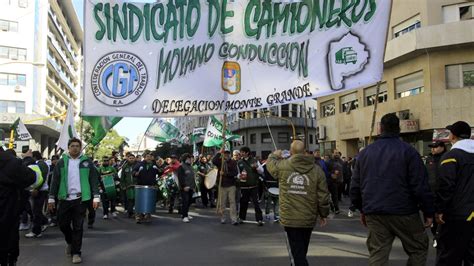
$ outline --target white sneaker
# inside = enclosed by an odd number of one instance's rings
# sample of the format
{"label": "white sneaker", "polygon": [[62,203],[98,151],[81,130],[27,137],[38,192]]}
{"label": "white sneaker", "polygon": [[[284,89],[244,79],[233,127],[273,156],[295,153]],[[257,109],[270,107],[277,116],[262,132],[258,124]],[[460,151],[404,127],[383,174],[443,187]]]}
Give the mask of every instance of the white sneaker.
{"label": "white sneaker", "polygon": [[437,246],[437,241],[435,238],[433,241],[433,248],[436,248]]}
{"label": "white sneaker", "polygon": [[104,219],[108,219],[108,215],[104,215],[103,218]]}
{"label": "white sneaker", "polygon": [[74,254],[76,255],[73,255],[72,259],[72,263],[74,264],[78,264],[82,263],[82,260],[80,255]]}
{"label": "white sneaker", "polygon": [[225,218],[221,218],[220,222],[222,223],[220,224],[225,224],[226,223],[226,219]]}
{"label": "white sneaker", "polygon": [[351,218],[354,216],[352,211],[350,209],[348,212],[348,217]]}
{"label": "white sneaker", "polygon": [[47,225],[43,225],[41,228],[41,232],[42,232],[46,231],[49,226]]}
{"label": "white sneaker", "polygon": [[183,220],[184,223],[189,223],[190,221],[188,217],[184,217]]}
{"label": "white sneaker", "polygon": [[190,220],[192,220],[195,219],[191,216],[189,214],[187,218]]}
{"label": "white sneaker", "polygon": [[117,213],[115,212],[113,212],[112,215],[113,218],[116,218],[117,217]]}
{"label": "white sneaker", "polygon": [[38,238],[42,237],[42,234],[41,233],[39,234],[38,235],[32,232],[29,233],[24,236],[27,238]]}

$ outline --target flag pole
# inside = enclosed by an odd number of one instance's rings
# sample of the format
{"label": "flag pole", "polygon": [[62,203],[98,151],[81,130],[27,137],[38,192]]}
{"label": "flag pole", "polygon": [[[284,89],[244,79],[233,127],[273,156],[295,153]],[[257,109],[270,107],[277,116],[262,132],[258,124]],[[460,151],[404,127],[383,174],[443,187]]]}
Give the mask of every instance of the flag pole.
{"label": "flag pole", "polygon": [[223,215],[223,211],[221,212],[220,213],[222,201],[221,203],[222,183],[225,159],[224,158],[226,139],[227,121],[227,115],[228,114],[224,113],[223,122],[222,133],[222,137],[223,143],[222,141],[221,151],[224,151],[224,153],[221,153],[221,163],[219,179],[218,192],[218,197],[217,204],[216,213]]}
{"label": "flag pole", "polygon": [[153,123],[154,119],[152,119],[141,139],[137,148],[137,152],[136,152],[138,156],[140,149],[140,147],[146,135],[146,133],[148,130],[151,124]]}
{"label": "flag pole", "polygon": [[9,148],[9,149],[13,149],[14,143],[14,129],[11,129],[10,133]]}
{"label": "flag pole", "polygon": [[375,98],[374,108],[372,116],[371,126],[369,138],[367,145],[372,143],[373,132],[374,131],[376,115],[377,113],[378,99],[380,91],[381,82],[380,80],[377,84]]}

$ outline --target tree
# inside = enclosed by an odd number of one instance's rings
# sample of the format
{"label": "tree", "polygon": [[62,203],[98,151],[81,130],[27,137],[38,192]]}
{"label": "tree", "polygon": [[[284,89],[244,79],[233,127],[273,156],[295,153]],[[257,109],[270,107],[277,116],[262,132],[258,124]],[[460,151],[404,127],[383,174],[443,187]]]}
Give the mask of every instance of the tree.
{"label": "tree", "polygon": [[[90,125],[90,124],[86,122],[81,120],[79,123],[75,123],[76,133],[77,131],[82,141],[87,145],[85,150],[84,152],[87,156],[92,157],[93,157],[94,151],[94,147],[86,144],[90,143],[93,136],[94,131]],[[82,128],[81,127],[81,122],[82,124]],[[81,128],[82,130],[82,132],[81,133]]]}
{"label": "tree", "polygon": [[113,151],[118,151],[123,144],[125,140],[125,139],[118,134],[116,130],[112,129],[107,134],[104,138],[96,148],[93,157],[98,160],[102,160],[102,158],[107,156],[107,157],[111,156]]}
{"label": "tree", "polygon": [[167,143],[162,143],[157,146],[157,147],[155,151],[157,155],[161,157],[162,158],[166,158],[173,154],[180,156],[184,153],[188,153],[192,154],[192,149],[193,149],[192,145],[185,144],[179,145],[178,146],[173,144]]}

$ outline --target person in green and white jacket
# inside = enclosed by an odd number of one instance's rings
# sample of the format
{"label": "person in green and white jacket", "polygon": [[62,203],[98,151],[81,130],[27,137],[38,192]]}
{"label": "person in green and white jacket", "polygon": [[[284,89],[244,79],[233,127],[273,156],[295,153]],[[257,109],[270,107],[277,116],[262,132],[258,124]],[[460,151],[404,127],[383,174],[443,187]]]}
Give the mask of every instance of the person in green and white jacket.
{"label": "person in green and white jacket", "polygon": [[55,198],[59,198],[58,211],[57,211],[60,229],[63,233],[67,243],[66,254],[72,257],[73,264],[82,263],[81,255],[81,251],[83,231],[83,224],[87,207],[92,199],[94,209],[98,208],[100,201],[100,197],[98,189],[98,172],[93,163],[86,155],[81,154],[82,144],[80,140],[76,138],[71,138],[68,143],[68,153],[63,155],[55,167],[51,184],[48,205],[49,210],[55,209]]}

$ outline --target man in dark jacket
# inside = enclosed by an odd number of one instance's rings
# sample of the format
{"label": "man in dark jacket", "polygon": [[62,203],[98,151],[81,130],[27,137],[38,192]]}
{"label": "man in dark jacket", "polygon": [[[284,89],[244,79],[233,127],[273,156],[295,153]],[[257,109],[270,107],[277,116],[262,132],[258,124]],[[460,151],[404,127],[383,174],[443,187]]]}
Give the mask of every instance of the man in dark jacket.
{"label": "man in dark jacket", "polygon": [[123,202],[129,218],[133,218],[134,202],[134,186],[136,183],[135,177],[132,174],[133,170],[137,164],[136,161],[135,155],[130,152],[127,156],[127,161],[123,164],[121,172],[120,180],[121,180],[120,184],[122,188],[123,198]]}
{"label": "man in dark jacket", "polygon": [[[427,169],[429,178],[429,184],[433,193],[437,191],[439,180],[439,170],[442,156],[446,153],[446,148],[444,142],[433,142],[432,144],[428,145],[431,149],[431,153],[426,160],[425,165]],[[437,248],[437,232],[438,224],[435,222],[433,222],[433,226],[431,228],[432,233],[434,237],[433,243],[433,247]]]}
{"label": "man in dark jacket", "polygon": [[263,215],[258,200],[258,187],[259,175],[257,171],[258,164],[256,159],[250,156],[251,150],[247,147],[242,147],[240,150],[241,157],[242,159],[238,161],[238,167],[240,171],[240,183],[241,195],[239,217],[241,224],[246,218],[249,200],[251,200],[254,206],[255,212],[255,217],[257,222],[259,226],[263,226]]}
{"label": "man in dark jacket", "polygon": [[453,145],[451,150],[443,156],[441,160],[439,184],[436,194],[436,219],[439,226],[437,262],[436,265],[442,266],[446,265],[455,266],[462,265],[463,260],[465,265],[472,265],[474,262],[474,140],[470,140],[471,134],[471,126],[462,120],[446,128],[450,130],[449,138]]}
{"label": "man in dark jacket", "polygon": [[334,205],[336,215],[340,213],[339,206],[339,201],[341,200],[340,196],[342,195],[343,184],[344,176],[343,177],[344,171],[344,163],[342,159],[338,150],[334,150],[333,155],[328,164],[328,168],[330,175],[330,180],[328,183],[328,188],[331,194],[331,198]]}
{"label": "man in dark jacket", "polygon": [[36,178],[35,172],[27,167],[22,165],[22,161],[14,157],[11,153],[4,151],[0,147],[0,233],[0,265],[15,265],[19,254],[19,236],[18,231],[20,210],[21,208],[21,192],[26,188],[35,182]]}
{"label": "man in dark jacket", "polygon": [[188,213],[195,187],[196,187],[195,180],[195,174],[194,170],[192,166],[192,155],[188,153],[184,153],[181,158],[182,163],[178,169],[177,174],[179,182],[179,185],[182,201],[181,215],[184,223],[189,223],[192,218]]}
{"label": "man in dark jacket", "polygon": [[308,265],[306,258],[307,253],[312,231],[317,222],[317,218],[320,217],[319,222],[321,226],[327,225],[327,217],[329,213],[329,194],[327,188],[325,175],[321,168],[315,165],[313,156],[305,155],[304,150],[304,142],[297,140],[291,144],[291,155],[290,159],[282,159],[282,151],[276,151],[270,155],[266,163],[267,168],[271,175],[279,180],[280,195],[280,210],[281,218],[280,222],[284,227],[287,234],[291,252],[292,261],[292,265],[299,266],[303,266]]}
{"label": "man in dark jacket", "polygon": [[[370,145],[360,153],[354,169],[351,190],[351,201],[361,212],[361,223],[369,228],[367,244],[370,255],[369,260],[369,265],[387,265],[394,237],[398,237],[401,241],[405,251],[409,256],[408,265],[425,265],[428,252],[428,237],[424,229],[431,226],[434,212],[433,195],[428,184],[428,176],[420,156],[412,146],[399,139],[400,128],[398,117],[394,114],[387,114],[381,118],[382,135],[376,142]],[[420,207],[424,215],[426,222],[423,224],[419,213]]]}
{"label": "man in dark jacket", "polygon": [[[157,182],[156,178],[159,174],[159,170],[155,163],[154,156],[152,153],[147,153],[145,156],[145,160],[141,162],[136,165],[133,171],[133,175],[136,179],[137,185],[146,186],[156,186]],[[137,223],[141,223],[142,221],[151,219],[151,213],[137,213],[135,217]]]}
{"label": "man in dark jacket", "polygon": [[[229,203],[230,213],[230,218],[233,225],[238,225],[237,215],[236,196],[236,178],[238,174],[237,162],[231,158],[230,151],[226,151],[222,150],[214,156],[212,162],[218,169],[217,181],[218,185],[218,194],[219,198],[218,203],[218,212],[221,216],[221,224],[227,223],[226,222],[224,211],[228,200]],[[222,157],[222,153],[224,156],[224,167],[222,169]],[[221,168],[222,170],[222,182],[221,179]]]}

